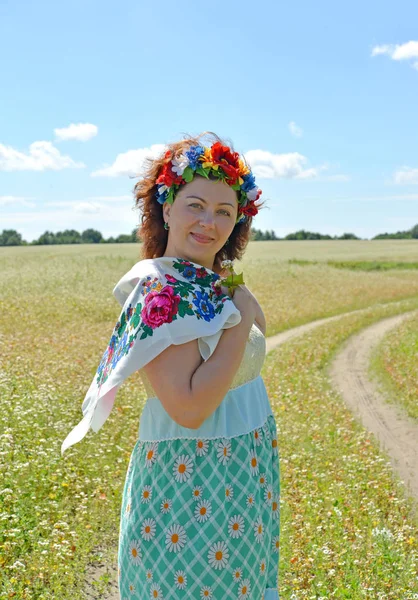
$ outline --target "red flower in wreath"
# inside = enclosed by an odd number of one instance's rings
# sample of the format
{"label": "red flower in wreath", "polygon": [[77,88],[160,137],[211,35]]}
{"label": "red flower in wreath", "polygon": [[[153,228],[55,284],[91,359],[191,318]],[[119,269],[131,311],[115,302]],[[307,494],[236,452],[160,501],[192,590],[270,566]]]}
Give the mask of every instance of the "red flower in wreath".
{"label": "red flower in wreath", "polygon": [[243,207],[240,208],[239,213],[248,216],[254,216],[258,214],[258,208],[255,204],[255,201],[247,203],[247,206]]}
{"label": "red flower in wreath", "polygon": [[[168,161],[162,168],[160,174],[156,181],[157,184],[164,184],[168,187],[172,187],[170,186],[174,184],[179,185],[183,182],[183,178],[172,171],[172,161]],[[166,151],[165,158],[170,158],[170,151]]]}
{"label": "red flower in wreath", "polygon": [[236,152],[232,152],[228,146],[224,146],[219,142],[212,145],[211,150],[212,162],[219,165],[225,173],[230,181],[233,186],[238,181],[239,173],[239,154]]}

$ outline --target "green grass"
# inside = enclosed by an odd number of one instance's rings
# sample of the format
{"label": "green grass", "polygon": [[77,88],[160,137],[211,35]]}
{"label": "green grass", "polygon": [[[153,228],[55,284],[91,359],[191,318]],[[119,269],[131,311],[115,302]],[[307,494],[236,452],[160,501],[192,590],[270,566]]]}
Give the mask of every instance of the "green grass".
{"label": "green grass", "polygon": [[[408,269],[418,269],[418,262],[400,262],[388,261],[384,262],[374,261],[339,261],[327,260],[326,263],[329,266],[341,269],[345,269],[363,271],[387,271],[395,269],[399,269],[403,270]],[[301,266],[323,264],[324,261],[313,261],[298,259],[288,259],[289,264],[297,264]]]}
{"label": "green grass", "polygon": [[[136,440],[139,418],[146,397],[137,372],[119,389],[114,410],[99,433],[89,432],[84,440],[61,457],[60,444],[81,417],[81,405],[118,316],[120,307],[110,293],[118,279],[139,258],[137,245],[115,245],[109,248],[101,246],[10,249],[0,253],[0,310],[2,315],[0,345],[0,567],[5,577],[0,578],[0,598],[63,600],[83,598],[83,572],[100,547],[106,549],[102,561],[115,564],[122,490],[129,458]],[[277,253],[281,243],[261,247],[256,243],[250,245],[242,266],[248,282],[267,314],[267,336],[304,322],[372,304],[370,310],[334,323],[274,351],[266,360],[262,372],[279,426],[282,484],[281,598],[314,598],[374,598],[401,599],[416,575],[417,529],[400,485],[393,481],[388,461],[379,453],[371,437],[357,426],[335,393],[328,388],[324,370],[338,346],[352,332],[381,317],[410,309],[418,304],[418,283],[409,271],[382,273],[343,273],[318,264],[307,268],[286,264]],[[374,528],[391,530],[395,539],[371,535]],[[332,551],[331,557],[321,550],[326,544]],[[98,582],[99,594],[106,581]]]}
{"label": "green grass", "polygon": [[418,421],[418,316],[410,317],[398,327],[390,331],[373,351],[370,366],[370,376],[378,381],[378,386],[383,396],[389,403],[401,406],[412,419]]}

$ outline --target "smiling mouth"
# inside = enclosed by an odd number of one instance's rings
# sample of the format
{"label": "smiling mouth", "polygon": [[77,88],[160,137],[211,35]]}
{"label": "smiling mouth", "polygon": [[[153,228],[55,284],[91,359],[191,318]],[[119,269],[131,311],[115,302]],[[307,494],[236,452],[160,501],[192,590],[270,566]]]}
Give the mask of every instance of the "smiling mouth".
{"label": "smiling mouth", "polygon": [[206,242],[213,241],[213,238],[209,238],[204,236],[200,236],[199,234],[194,234],[196,233],[191,232],[191,235],[196,239],[199,241]]}

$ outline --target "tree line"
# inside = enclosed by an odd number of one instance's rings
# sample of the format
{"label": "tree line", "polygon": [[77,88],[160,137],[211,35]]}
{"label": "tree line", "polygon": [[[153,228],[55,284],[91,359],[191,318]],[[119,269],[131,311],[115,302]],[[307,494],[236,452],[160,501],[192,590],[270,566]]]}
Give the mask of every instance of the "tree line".
{"label": "tree line", "polygon": [[[31,242],[25,241],[20,233],[13,229],[4,229],[0,234],[0,246],[52,245],[61,244],[81,244],[104,243],[136,243],[141,241],[136,228],[129,234],[119,234],[118,236],[105,238],[100,231],[90,228],[80,233],[76,230],[71,229],[60,231],[55,233],[47,230],[36,239]],[[273,230],[269,230],[263,231],[255,228],[251,228],[251,241],[258,241],[312,240],[349,240],[347,239],[359,240],[363,239],[352,233],[344,233],[339,236],[333,236],[316,232],[307,231],[303,229],[289,234],[282,238],[278,237]],[[381,239],[418,239],[418,223],[409,230],[392,233],[383,233],[377,235],[370,239],[376,240]]]}

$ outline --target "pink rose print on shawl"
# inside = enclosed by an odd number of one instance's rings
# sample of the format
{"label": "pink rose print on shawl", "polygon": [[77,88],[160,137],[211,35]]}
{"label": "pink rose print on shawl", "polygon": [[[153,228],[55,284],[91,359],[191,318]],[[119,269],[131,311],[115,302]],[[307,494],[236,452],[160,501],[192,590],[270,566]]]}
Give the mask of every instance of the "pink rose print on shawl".
{"label": "pink rose print on shawl", "polygon": [[174,315],[176,315],[178,311],[178,306],[181,299],[179,295],[176,295],[172,287],[166,284],[159,292],[154,290],[148,293],[145,298],[145,303],[141,313],[141,317],[144,323],[151,328],[154,329],[160,326],[164,323],[171,323]]}

